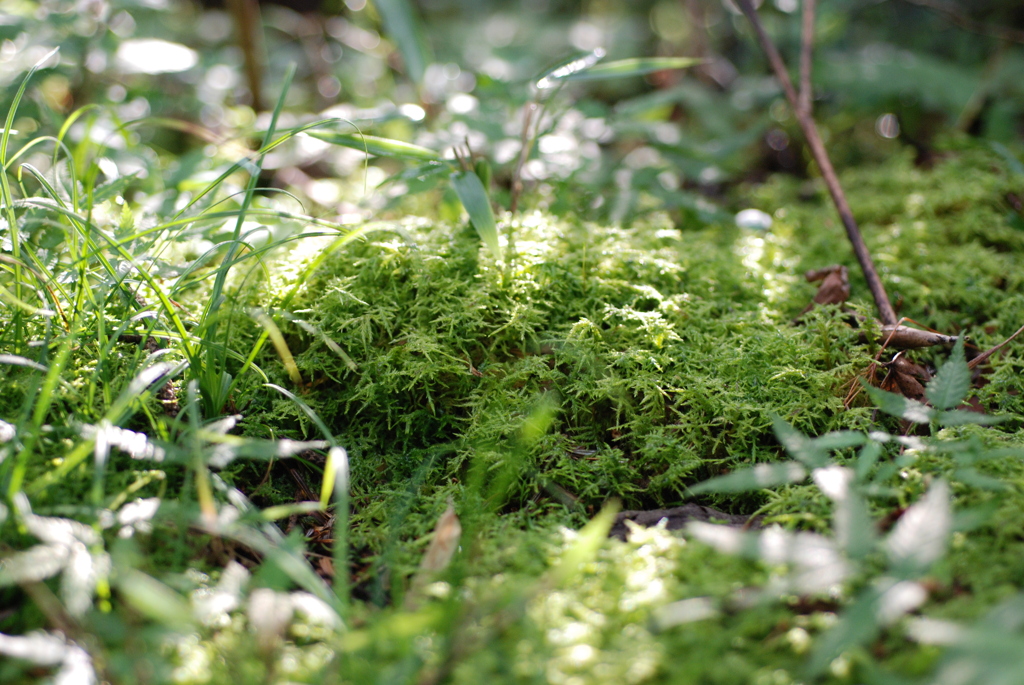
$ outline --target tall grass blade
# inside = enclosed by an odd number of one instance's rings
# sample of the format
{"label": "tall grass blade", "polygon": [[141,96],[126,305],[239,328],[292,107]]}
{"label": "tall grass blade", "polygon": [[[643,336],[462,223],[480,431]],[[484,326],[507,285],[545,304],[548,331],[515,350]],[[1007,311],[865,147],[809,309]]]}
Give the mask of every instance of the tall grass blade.
{"label": "tall grass blade", "polygon": [[607,54],[603,48],[599,47],[589,52],[575,55],[559,63],[542,73],[535,81],[535,87],[540,90],[545,90],[557,87],[566,77],[589,69],[599,62]]}
{"label": "tall grass blade", "polygon": [[332,131],[323,131],[311,130],[306,132],[307,135],[329,143],[362,151],[369,155],[382,157],[410,159],[421,161],[441,161],[441,156],[434,150],[397,140],[368,135],[343,133]]}
{"label": "tall grass blade", "polygon": [[374,0],[374,5],[382,19],[386,35],[394,41],[402,55],[408,77],[418,85],[422,84],[429,58],[424,35],[418,18],[409,0]]}
{"label": "tall grass blade", "polygon": [[554,77],[566,81],[588,81],[641,76],[660,71],[683,69],[702,63],[704,60],[696,58],[674,57],[662,58],[635,58],[619,60],[598,65],[561,76]]}
{"label": "tall grass blade", "polygon": [[321,505],[325,509],[333,491],[336,505],[332,533],[334,540],[332,546],[332,559],[334,567],[333,590],[343,607],[348,607],[350,600],[348,531],[350,512],[350,472],[348,454],[342,447],[332,447],[329,451],[324,477],[324,482],[321,495]]}
{"label": "tall grass blade", "polygon": [[[7,175],[7,154],[8,144],[16,113],[30,80],[35,73],[58,52],[60,48],[54,48],[41,59],[35,63],[23,80],[16,94],[8,111],[3,130],[0,134],[0,199],[3,203],[7,221],[11,244],[11,253],[15,260],[20,260],[21,243],[16,216],[14,210],[13,197]],[[23,301],[21,268],[16,261],[14,271],[14,297],[19,301]],[[20,322],[20,317],[16,317],[16,321]]]}
{"label": "tall grass blade", "polygon": [[594,559],[601,546],[606,540],[610,529],[621,506],[619,500],[612,500],[607,503],[597,515],[579,532],[578,536],[571,546],[563,553],[559,564],[553,571],[555,583],[560,587],[566,586],[577,578],[585,564]]}
{"label": "tall grass blade", "polygon": [[[232,236],[231,245],[221,267],[217,271],[202,318],[206,330],[204,338],[211,341],[217,341],[220,317],[214,317],[213,313],[223,304],[223,293],[229,272],[242,245],[241,233],[244,222],[256,190],[265,154],[259,155],[250,174]],[[207,346],[207,353],[202,368],[193,370],[196,377],[203,381],[203,398],[206,411],[211,415],[219,413],[226,400],[226,389],[231,387],[231,382],[226,370],[226,354],[215,347]],[[296,70],[294,63],[288,69],[261,148],[266,148],[273,138],[277,123],[284,106],[287,94]]]}

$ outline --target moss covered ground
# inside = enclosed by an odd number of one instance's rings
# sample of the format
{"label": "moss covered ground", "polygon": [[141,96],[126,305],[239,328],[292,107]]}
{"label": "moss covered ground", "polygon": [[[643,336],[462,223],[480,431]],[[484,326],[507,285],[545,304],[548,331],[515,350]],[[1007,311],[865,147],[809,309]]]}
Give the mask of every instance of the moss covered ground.
{"label": "moss covered ground", "polygon": [[[850,324],[874,310],[834,211],[819,181],[776,175],[766,183],[735,189],[734,208],[757,207],[774,217],[767,232],[658,212],[626,227],[601,225],[531,209],[503,225],[506,259],[496,262],[471,228],[426,218],[396,222],[334,252],[290,300],[283,295],[324,246],[311,239],[272,260],[247,298],[280,321],[284,345],[266,347],[256,362],[271,381],[293,390],[301,404],[247,376],[230,400],[246,436],[315,441],[327,430],[347,450],[351,472],[349,537],[352,596],[344,630],[299,607],[283,641],[265,641],[253,607],[227,602],[211,609],[196,630],[139,629],[143,616],[170,624],[174,602],[139,599],[126,575],[117,581],[133,608],[126,615],[92,611],[88,625],[112,644],[104,670],[125,682],[584,683],[666,683],[925,682],[973,668],[965,682],[986,682],[983,665],[1009,672],[1023,642],[1012,603],[999,661],[968,645],[949,650],[914,636],[909,622],[856,622],[857,598],[889,577],[883,554],[867,555],[844,584],[824,593],[750,594],[787,576],[785,564],[724,554],[701,542],[659,529],[636,532],[628,542],[604,539],[602,506],[615,499],[628,509],[671,507],[693,500],[731,514],[760,514],[764,523],[831,537],[839,525],[833,501],[808,479],[770,488],[693,496],[689,489],[704,480],[789,459],[772,429],[777,416],[809,437],[844,430],[908,433],[908,425],[877,410],[864,392],[846,403],[880,351],[873,323]],[[899,314],[987,349],[1024,324],[1024,218],[1013,160],[964,138],[947,142],[934,169],[916,168],[909,153],[842,174],[852,206]],[[1021,459],[1024,344],[1015,342],[994,357],[971,386],[979,407],[1006,420],[996,426],[932,426],[929,438],[950,450],[908,449],[890,440],[862,474],[873,478],[866,525],[883,533],[941,480],[950,485],[954,514],[948,552],[913,581],[927,591],[914,616],[978,626],[992,608],[1017,600],[1024,583],[1024,470]],[[249,572],[226,563],[246,556],[231,544],[190,533],[186,507],[161,523],[157,534],[110,542],[115,565],[160,576],[199,606],[208,597],[237,596]],[[233,461],[214,481],[231,502],[232,485],[262,509],[297,500],[290,464],[318,490],[322,464],[315,452],[303,452],[295,462]],[[87,509],[72,492],[97,486],[84,452],[74,469],[59,460],[73,433],[43,439],[38,448],[54,459],[32,464],[25,476],[38,511],[71,516]],[[114,452],[105,487],[123,498],[191,491],[192,481],[173,464],[155,467]],[[461,547],[448,568],[419,588],[411,580],[450,501],[462,524]],[[820,307],[792,323],[815,294],[801,273],[837,263],[850,267],[853,296],[845,307]],[[85,343],[67,352],[76,374],[117,378],[116,359],[134,369],[131,354],[103,355]],[[279,550],[313,549],[313,566],[328,576],[330,545],[301,539],[319,521],[295,515]],[[280,552],[258,567],[251,586],[287,591],[296,575]],[[868,626],[816,669],[807,666],[842,626]],[[15,414],[32,388],[29,374],[6,376],[4,400]],[[0,663],[0,682],[34,682],[22,666]],[[232,330],[240,350],[262,330],[239,319]],[[75,382],[55,389],[59,409],[81,402]],[[88,419],[97,423],[117,397],[91,397]],[[950,350],[932,349],[913,355],[923,365],[940,367]],[[277,352],[286,346],[303,381],[296,384]],[[834,454],[837,465],[865,463],[851,448]],[[163,650],[141,661],[131,653],[155,645]],[[48,488],[47,471],[63,469],[64,479]],[[28,626],[44,620],[28,612],[18,619]],[[143,414],[162,411],[153,397]]]}
{"label": "moss covered ground", "polygon": [[[507,262],[496,263],[471,231],[424,220],[368,235],[315,274],[290,309],[305,324],[291,329],[287,340],[307,386],[301,396],[349,451],[352,473],[352,537],[358,594],[381,601],[401,595],[449,498],[470,533],[453,573],[465,583],[466,603],[435,600],[447,632],[423,633],[424,614],[393,609],[364,617],[370,639],[341,668],[355,681],[418,682],[588,682],[789,683],[808,677],[801,666],[809,646],[836,620],[843,597],[759,604],[677,627],[658,629],[658,609],[675,600],[698,596],[725,603],[739,588],[766,583],[777,568],[727,557],[664,532],[639,533],[631,543],[608,542],[571,587],[551,588],[541,572],[565,553],[559,526],[578,528],[612,497],[632,509],[678,505],[697,481],[785,457],[770,427],[776,415],[811,436],[842,429],[905,431],[907,426],[876,411],[863,393],[848,407],[843,403],[880,348],[849,325],[849,311],[870,316],[872,305],[829,200],[819,182],[778,176],[763,185],[741,189],[735,202],[770,212],[775,222],[766,233],[724,225],[692,225],[660,213],[629,227],[610,227],[529,211],[507,225]],[[916,168],[910,154],[842,175],[852,205],[899,314],[949,334],[965,333],[979,350],[1000,342],[1024,323],[1024,222],[1019,201],[1021,179],[996,151],[953,140],[933,169]],[[936,476],[950,479],[958,518],[949,555],[930,571],[926,616],[975,621],[1024,585],[1024,505],[1020,457],[997,459],[960,478],[949,455],[926,454],[909,461],[890,450],[879,467],[888,473],[888,496],[872,500],[872,515],[890,518],[919,498]],[[973,392],[986,411],[1008,417],[999,427],[946,427],[936,437],[1012,447],[1021,446],[1021,345],[996,355]],[[934,672],[942,650],[912,641],[896,626],[830,663],[825,679],[886,681],[878,667],[912,678]],[[759,513],[786,528],[826,532],[832,528],[832,505],[813,484],[795,484],[750,493],[704,496],[700,501],[731,513]],[[251,395],[243,409],[248,433],[313,438],[318,429],[294,403]],[[850,266],[853,295],[846,312],[827,306],[791,323],[815,293],[800,274],[835,263]],[[261,480],[251,495],[273,501],[291,493],[291,482],[240,468],[230,475],[240,484]],[[939,366],[949,352],[940,348],[915,355],[921,364]],[[268,283],[260,303],[273,309],[277,283]]]}

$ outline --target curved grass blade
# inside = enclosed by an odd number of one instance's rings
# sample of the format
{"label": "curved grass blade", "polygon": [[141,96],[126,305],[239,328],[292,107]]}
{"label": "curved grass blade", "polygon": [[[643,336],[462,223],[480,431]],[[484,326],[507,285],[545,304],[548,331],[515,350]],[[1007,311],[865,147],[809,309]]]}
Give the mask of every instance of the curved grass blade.
{"label": "curved grass blade", "polygon": [[599,47],[588,53],[578,54],[561,62],[547,70],[536,79],[535,87],[541,90],[551,89],[559,85],[561,81],[572,75],[590,69],[606,55],[606,51]]}
{"label": "curved grass blade", "polygon": [[312,408],[293,393],[282,387],[272,383],[266,383],[265,386],[279,392],[296,404],[296,405],[317,427],[326,439],[332,445],[336,444],[333,434],[324,422]]}
{"label": "curved grass blade", "polygon": [[500,260],[502,255],[496,224],[489,198],[481,180],[473,171],[451,173],[450,179],[452,186],[466,210],[474,227],[495,258]]}
{"label": "curved grass blade", "polygon": [[[9,230],[11,245],[11,254],[15,259],[20,260],[20,238],[17,221],[13,206],[13,198],[6,172],[8,142],[17,110],[24,95],[28,84],[33,75],[58,52],[60,48],[54,48],[41,59],[35,63],[23,80],[8,111],[3,129],[0,133],[0,199],[3,203]],[[16,264],[14,277],[15,297],[19,301],[23,300],[22,287],[22,276],[20,267]]]}
{"label": "curved grass blade", "polygon": [[259,310],[252,312],[253,318],[268,334],[292,382],[299,386],[303,382],[301,374],[296,364],[293,356],[281,331],[271,317],[264,312]]}
{"label": "curved grass blade", "polygon": [[560,587],[565,587],[576,579],[581,574],[583,565],[593,560],[601,546],[607,538],[616,516],[621,508],[621,503],[614,499],[606,503],[599,513],[581,529],[575,541],[563,552],[559,564],[551,572],[555,584]]}
{"label": "curved grass blade", "polygon": [[355,149],[374,156],[413,159],[421,161],[441,161],[441,156],[436,152],[427,148],[396,140],[368,135],[340,133],[331,131],[319,131],[312,130],[304,132],[307,135],[329,143]]}
{"label": "curved grass blade", "polygon": [[[54,204],[33,198],[21,201],[22,205],[37,207],[65,216],[82,237],[92,243],[92,236],[99,236],[123,259],[132,265],[134,272],[142,278],[160,301],[163,310],[173,324],[180,338],[185,356],[191,361],[196,357],[192,338],[163,288],[146,268],[137,262],[135,257],[124,248],[122,243],[109,236],[97,226],[68,209]],[[100,251],[96,250],[92,253],[98,258],[106,273],[116,278],[124,278],[118,276],[118,271]]]}
{"label": "curved grass blade", "polygon": [[382,19],[386,35],[394,41],[402,55],[408,76],[418,85],[422,83],[429,58],[423,32],[416,14],[408,0],[374,0],[374,5]]}
{"label": "curved grass blade", "polygon": [[602,64],[557,77],[564,81],[586,81],[641,76],[659,71],[681,69],[687,68],[705,61],[698,58],[674,57],[663,57],[661,58],[635,58],[619,60]]}

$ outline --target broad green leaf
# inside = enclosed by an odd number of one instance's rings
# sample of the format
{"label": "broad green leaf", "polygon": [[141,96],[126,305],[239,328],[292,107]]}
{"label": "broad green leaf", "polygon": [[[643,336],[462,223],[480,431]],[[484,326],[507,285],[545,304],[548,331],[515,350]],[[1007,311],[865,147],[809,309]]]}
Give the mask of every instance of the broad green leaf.
{"label": "broad green leaf", "polygon": [[894,567],[911,572],[919,572],[941,558],[945,552],[952,523],[951,499],[949,486],[943,480],[937,480],[923,497],[904,512],[887,538],[885,544],[889,558]]}
{"label": "broad green leaf", "polygon": [[312,137],[334,144],[359,150],[374,156],[412,159],[424,161],[438,161],[442,158],[437,152],[423,147],[397,140],[359,134],[352,134],[329,131],[311,130],[305,133]]}
{"label": "broad green leaf", "polygon": [[999,479],[986,475],[971,467],[964,467],[953,472],[952,476],[952,480],[983,490],[1000,491],[1006,491],[1012,489],[1009,484]]}
{"label": "broad green leaf", "polygon": [[163,626],[178,630],[188,630],[193,623],[192,613],[187,601],[171,588],[151,576],[132,569],[120,569],[117,575],[117,586],[125,600],[139,613]]}
{"label": "broad green leaf", "polygon": [[474,171],[480,179],[485,189],[490,189],[493,174],[490,163],[485,159],[478,159],[474,165]]}
{"label": "broad green leaf", "polygon": [[917,423],[929,423],[935,416],[935,411],[923,403],[910,399],[898,394],[885,391],[870,385],[862,380],[862,384],[877,407],[887,413]]}
{"label": "broad green leaf", "polygon": [[784,484],[799,482],[807,477],[807,471],[797,462],[784,462],[771,464],[761,464],[702,482],[691,488],[688,492],[693,495],[710,492],[719,493],[726,493],[752,491]]}
{"label": "broad green leaf", "polygon": [[640,76],[659,71],[687,68],[703,62],[704,60],[696,58],[671,57],[661,58],[636,58],[613,61],[568,74],[559,78],[565,81],[587,81]]}
{"label": "broad green leaf", "polygon": [[950,409],[957,406],[962,402],[970,388],[970,371],[964,358],[963,346],[964,342],[963,335],[959,336],[949,359],[945,362],[936,375],[927,385],[925,392],[926,396],[935,408],[941,410]]}
{"label": "broad green leaf", "polygon": [[855,470],[857,480],[861,481],[865,481],[876,463],[882,452],[882,446],[879,442],[871,441],[863,446],[859,452]]}
{"label": "broad green leaf", "polygon": [[833,431],[813,440],[814,447],[824,450],[830,451],[863,445],[868,439],[864,433],[857,431]]}
{"label": "broad green leaf", "polygon": [[502,253],[495,220],[488,195],[480,179],[473,171],[452,173],[450,177],[452,186],[463,206],[466,210],[475,229],[496,259],[501,260]]}
{"label": "broad green leaf", "polygon": [[535,87],[541,90],[554,88],[567,77],[593,67],[606,53],[604,49],[599,47],[588,53],[578,54],[559,63],[542,74],[535,81]]}
{"label": "broad green leaf", "polygon": [[937,420],[940,425],[945,426],[955,426],[971,424],[984,425],[995,425],[1003,422],[1009,419],[1009,416],[997,416],[966,410],[958,410],[942,411],[937,413]]}
{"label": "broad green leaf", "polygon": [[418,18],[411,3],[407,0],[372,0],[382,20],[386,35],[395,43],[402,55],[408,76],[417,84],[422,84],[426,68],[429,61],[425,38]]}
{"label": "broad green leaf", "polygon": [[834,526],[837,541],[850,559],[860,559],[871,553],[874,548],[874,525],[864,498],[857,491],[850,491],[847,496],[837,503],[834,515]]}
{"label": "broad green leaf", "polygon": [[869,587],[846,608],[840,620],[826,632],[815,640],[815,644],[807,665],[808,674],[813,677],[825,671],[833,660],[852,647],[865,644],[874,638],[880,628],[876,619],[876,614],[881,593],[878,588]]}

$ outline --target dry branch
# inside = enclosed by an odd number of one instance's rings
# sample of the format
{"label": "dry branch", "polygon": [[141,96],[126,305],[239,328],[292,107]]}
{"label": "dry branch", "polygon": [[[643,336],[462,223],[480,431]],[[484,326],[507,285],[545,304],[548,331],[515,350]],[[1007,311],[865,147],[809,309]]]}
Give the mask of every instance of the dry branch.
{"label": "dry branch", "polygon": [[802,109],[798,95],[779,52],[767,34],[750,0],[737,0],[737,4],[753,26],[759,42],[784,90],[817,164],[845,228],[855,254],[870,289],[883,324],[895,325],[897,318],[869,253],[813,119],[809,112]]}
{"label": "dry branch", "polygon": [[803,4],[800,65],[800,80],[799,107],[807,116],[811,116],[813,96],[811,82],[812,58],[814,38],[815,10],[816,0],[804,0]]}

